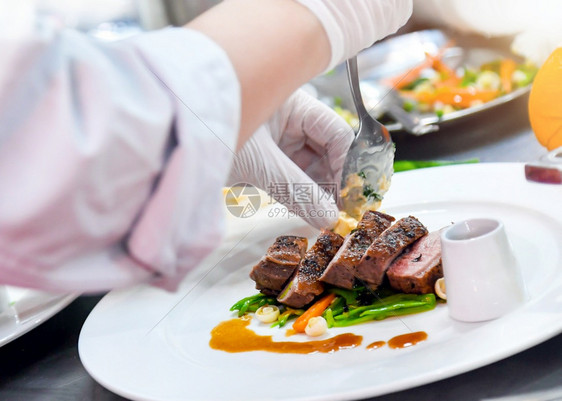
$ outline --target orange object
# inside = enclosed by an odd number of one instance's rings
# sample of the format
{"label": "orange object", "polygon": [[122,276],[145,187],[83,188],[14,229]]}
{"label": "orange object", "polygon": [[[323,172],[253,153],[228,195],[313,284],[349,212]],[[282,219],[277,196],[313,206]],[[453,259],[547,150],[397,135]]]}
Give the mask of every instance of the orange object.
{"label": "orange object", "polygon": [[455,75],[451,76],[446,79],[439,81],[435,82],[434,85],[436,88],[445,87],[450,87],[459,86],[462,81],[462,79]]}
{"label": "orange object", "polygon": [[418,101],[422,103],[431,104],[435,101],[436,95],[436,91],[431,91],[427,90],[421,91],[409,91],[403,90],[399,92],[403,97]]}
{"label": "orange object", "polygon": [[560,102],[562,98],[562,48],[558,48],[554,50],[546,61],[539,69],[532,86],[529,98],[528,109],[531,126],[539,142],[549,150],[562,146],[562,108]]}
{"label": "orange object", "polygon": [[420,102],[431,104],[435,102],[439,102],[462,108],[467,108],[473,106],[477,102],[485,103],[494,99],[500,95],[499,90],[478,90],[472,87],[455,87],[443,86],[445,87],[440,87],[434,91],[421,91],[417,92],[411,91],[402,91],[400,92],[403,96],[412,98]]}
{"label": "orange object", "polygon": [[439,101],[445,104],[449,104],[463,108],[467,108],[473,106],[475,102],[480,102],[485,103],[494,99],[499,96],[499,90],[478,90],[472,87],[461,88],[455,87],[441,87],[436,92],[436,101]]}
{"label": "orange object", "polygon": [[517,65],[515,61],[511,59],[506,58],[501,60],[499,73],[502,87],[505,93],[510,93],[513,87],[512,84],[512,76],[517,67]]}
{"label": "orange object", "polygon": [[457,86],[461,83],[462,79],[458,76],[454,70],[447,65],[440,58],[434,57],[432,65],[435,70],[441,74],[441,80],[437,86]]}
{"label": "orange object", "polygon": [[[426,58],[419,64],[409,70],[405,73],[402,73],[392,77],[387,78],[382,81],[386,86],[396,89],[401,89],[415,81],[420,75],[422,71],[428,68],[435,68],[436,65],[441,68],[446,69],[448,73],[453,72],[450,68],[440,61],[444,53],[447,48],[451,47],[454,43],[453,41],[449,41],[442,47],[441,47],[436,55],[432,55],[426,52],[425,54]],[[455,76],[454,71],[452,76]]]}
{"label": "orange object", "polygon": [[296,332],[303,333],[305,332],[305,329],[308,323],[311,318],[321,316],[324,311],[326,310],[335,298],[337,294],[331,293],[317,300],[312,306],[311,306],[300,316],[294,322],[292,327]]}
{"label": "orange object", "polygon": [[410,84],[416,80],[420,75],[423,70],[431,67],[433,63],[432,59],[426,56],[426,59],[421,63],[406,72],[393,77],[387,78],[382,81],[386,86],[396,89],[400,89]]}

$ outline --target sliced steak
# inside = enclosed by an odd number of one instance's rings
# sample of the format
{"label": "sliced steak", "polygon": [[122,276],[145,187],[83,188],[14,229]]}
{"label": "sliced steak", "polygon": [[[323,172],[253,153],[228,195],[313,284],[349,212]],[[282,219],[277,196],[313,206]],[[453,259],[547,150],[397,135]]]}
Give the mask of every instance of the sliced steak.
{"label": "sliced steak", "polygon": [[278,301],[288,306],[296,308],[300,308],[312,302],[317,295],[321,294],[324,290],[324,285],[318,280],[336,253],[343,243],[343,238],[339,235],[328,230],[322,230],[315,243],[301,261],[292,279],[278,297]]}
{"label": "sliced steak", "polygon": [[250,272],[250,278],[256,282],[256,289],[267,295],[277,296],[285,286],[296,270],[299,264],[306,252],[308,245],[308,241],[306,237],[290,236],[279,236],[269,248],[266,254]]}
{"label": "sliced steak", "polygon": [[355,276],[373,289],[378,287],[383,281],[388,268],[395,258],[399,256],[405,248],[429,232],[422,223],[413,216],[409,216],[401,219],[385,230],[381,235],[377,237],[369,247],[358,264],[355,270]]}
{"label": "sliced steak", "polygon": [[377,237],[390,226],[395,219],[389,215],[375,211],[366,211],[359,222],[356,229],[346,236],[343,244],[334,257],[320,278],[320,281],[339,287],[347,289],[351,289],[355,281],[354,270],[365,252],[374,240]]}
{"label": "sliced steak", "polygon": [[402,292],[407,293],[425,294],[434,292],[435,281],[443,276],[441,261],[441,246],[440,241],[441,229],[430,233],[418,240],[404,251],[390,266],[387,271],[387,275],[391,287]]}

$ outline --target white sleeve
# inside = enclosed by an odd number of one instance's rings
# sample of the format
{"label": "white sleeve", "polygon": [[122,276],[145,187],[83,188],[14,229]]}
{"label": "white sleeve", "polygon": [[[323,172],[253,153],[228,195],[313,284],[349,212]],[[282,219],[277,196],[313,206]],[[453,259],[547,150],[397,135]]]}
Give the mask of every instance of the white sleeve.
{"label": "white sleeve", "polygon": [[0,38],[3,55],[0,64],[0,283],[57,291],[95,292],[155,279],[161,285],[171,289],[220,242],[223,226],[222,187],[226,180],[236,143],[240,116],[240,88],[233,67],[223,50],[202,34],[182,28],[169,28],[158,32],[146,33],[125,41],[102,44],[74,31],[62,31],[18,39]]}

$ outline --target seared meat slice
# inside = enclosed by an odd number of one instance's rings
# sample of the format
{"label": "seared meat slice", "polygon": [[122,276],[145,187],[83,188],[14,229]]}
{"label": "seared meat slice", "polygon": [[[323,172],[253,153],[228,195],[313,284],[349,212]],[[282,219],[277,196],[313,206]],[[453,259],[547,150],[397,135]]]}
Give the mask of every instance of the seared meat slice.
{"label": "seared meat slice", "polygon": [[290,236],[279,236],[269,248],[266,254],[250,272],[250,278],[256,282],[256,289],[267,295],[277,296],[289,280],[297,268],[307,249],[308,245],[308,241],[306,237]]}
{"label": "seared meat slice", "polygon": [[441,246],[440,241],[441,229],[430,233],[422,237],[404,251],[390,266],[387,271],[387,275],[391,287],[405,293],[413,293],[422,294],[434,292],[435,281],[443,276],[441,261]]}
{"label": "seared meat slice", "polygon": [[315,243],[305,255],[298,267],[292,279],[283,290],[277,299],[280,302],[291,307],[300,308],[312,302],[317,295],[321,294],[324,290],[324,285],[318,280],[327,266],[343,243],[343,238],[339,235],[328,230],[322,230]]}
{"label": "seared meat slice", "polygon": [[378,237],[374,240],[365,253],[355,270],[355,276],[367,284],[371,288],[376,288],[382,283],[388,268],[395,258],[408,246],[429,232],[422,223],[413,216],[409,216],[401,219],[387,229]]}
{"label": "seared meat slice", "polygon": [[320,279],[320,281],[339,287],[347,289],[352,289],[355,280],[354,271],[356,266],[369,246],[382,232],[388,228],[395,219],[389,215],[375,211],[366,211],[359,222],[356,229],[349,234],[345,239],[343,244],[327,267]]}

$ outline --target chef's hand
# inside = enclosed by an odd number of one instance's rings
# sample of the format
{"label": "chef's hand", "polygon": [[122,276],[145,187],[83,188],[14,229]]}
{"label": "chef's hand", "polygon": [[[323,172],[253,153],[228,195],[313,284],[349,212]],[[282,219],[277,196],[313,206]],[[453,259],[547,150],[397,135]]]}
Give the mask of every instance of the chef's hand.
{"label": "chef's hand", "polygon": [[296,0],[310,9],[321,22],[327,34],[332,50],[329,69],[362,50],[370,46],[376,41],[392,33],[405,24],[412,12],[412,0]]}
{"label": "chef's hand", "polygon": [[318,184],[326,183],[331,188],[339,187],[343,163],[348,149],[354,137],[353,130],[337,113],[321,102],[300,89],[289,98],[266,124],[262,125],[240,150],[235,157],[229,180],[230,186],[239,183],[249,183],[268,192],[271,196],[286,206],[293,213],[303,218],[312,225],[318,228],[332,227],[339,217],[335,199],[327,192],[337,193],[322,190]]}

